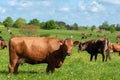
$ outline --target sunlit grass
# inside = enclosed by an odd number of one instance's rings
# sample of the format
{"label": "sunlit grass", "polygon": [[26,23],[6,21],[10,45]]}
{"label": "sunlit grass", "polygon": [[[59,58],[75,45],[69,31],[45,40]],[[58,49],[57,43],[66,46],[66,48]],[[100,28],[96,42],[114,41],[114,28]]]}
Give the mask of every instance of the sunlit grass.
{"label": "sunlit grass", "polygon": [[[102,55],[99,54],[96,62],[95,62],[94,58],[92,62],[90,62],[90,55],[85,51],[78,53],[77,51],[77,47],[74,47],[71,56],[67,56],[61,68],[56,69],[56,72],[52,74],[50,73],[48,74],[44,71],[46,71],[47,64],[39,64],[35,65],[25,64],[19,66],[19,73],[17,74],[10,75],[8,71],[8,65],[9,61],[8,48],[3,50],[0,50],[0,80],[119,80],[120,78],[120,60],[120,56],[118,56],[118,53],[112,53],[111,56],[112,60],[107,62],[102,62]],[[57,30],[40,30],[40,32],[39,34],[49,33],[50,35],[50,37],[55,37],[57,33],[58,35],[58,37],[63,39],[68,37],[71,35],[73,35],[73,40],[77,40],[81,41],[81,31],[75,31]],[[11,35],[8,33],[7,33],[6,29],[3,29],[3,33],[1,34],[6,41],[8,42],[9,39]],[[107,33],[109,34],[108,36],[112,42],[114,42],[116,41],[114,37],[115,37],[115,33],[111,34]],[[83,40],[82,41],[86,41],[88,40],[97,38],[95,35],[96,32],[93,32],[93,36],[90,38]],[[19,33],[17,29],[12,29],[17,36]],[[91,33],[90,31],[82,31],[82,32]],[[102,32],[101,36],[103,34]]]}

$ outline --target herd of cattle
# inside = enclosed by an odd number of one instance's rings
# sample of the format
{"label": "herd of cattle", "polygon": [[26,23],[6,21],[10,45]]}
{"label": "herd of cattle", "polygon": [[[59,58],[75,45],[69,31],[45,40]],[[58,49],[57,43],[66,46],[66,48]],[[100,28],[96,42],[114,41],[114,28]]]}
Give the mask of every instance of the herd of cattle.
{"label": "herd of cattle", "polygon": [[[120,54],[120,43],[110,43],[110,40],[107,38],[103,37],[99,39],[91,40],[83,43],[78,41],[73,41],[72,38],[68,38],[63,40],[63,39],[56,38],[40,37],[28,37],[16,36],[12,36],[9,41],[8,48],[9,46],[9,63],[8,67],[9,69],[9,73],[18,73],[18,68],[20,64],[26,63],[33,64],[46,63],[48,64],[46,70],[46,72],[52,72],[52,74],[55,70],[55,68],[57,68],[61,67],[67,55],[70,55],[72,51],[73,46],[78,46],[78,52],[83,51],[87,51],[90,55],[90,61],[92,61],[93,57],[95,57],[95,61],[97,60],[97,56],[99,52],[102,56],[102,61],[107,61],[108,57],[111,61],[110,54],[110,53],[115,52],[119,52],[119,56]],[[0,43],[1,49],[7,48],[7,44],[4,39],[0,35]],[[91,34],[88,35],[91,36]]]}

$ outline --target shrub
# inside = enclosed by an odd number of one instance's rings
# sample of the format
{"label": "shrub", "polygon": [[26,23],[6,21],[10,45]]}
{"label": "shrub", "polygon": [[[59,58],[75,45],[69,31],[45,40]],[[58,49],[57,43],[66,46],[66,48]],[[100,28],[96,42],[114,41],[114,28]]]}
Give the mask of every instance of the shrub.
{"label": "shrub", "polygon": [[27,36],[38,36],[39,31],[39,27],[38,26],[30,25],[25,25],[27,26],[23,26],[19,28],[19,32],[24,35]]}

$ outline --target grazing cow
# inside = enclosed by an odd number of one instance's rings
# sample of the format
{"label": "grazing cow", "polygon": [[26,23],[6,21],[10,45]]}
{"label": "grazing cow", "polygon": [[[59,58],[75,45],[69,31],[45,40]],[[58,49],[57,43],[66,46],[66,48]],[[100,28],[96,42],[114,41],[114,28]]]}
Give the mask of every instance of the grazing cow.
{"label": "grazing cow", "polygon": [[120,43],[112,43],[110,46],[110,52],[119,52],[119,57],[120,55]]}
{"label": "grazing cow", "polygon": [[81,39],[83,39],[87,38],[87,35],[84,33],[80,34],[82,35]]}
{"label": "grazing cow", "polygon": [[7,26],[7,30],[9,34],[13,35],[13,34],[12,30],[8,27]]}
{"label": "grazing cow", "polygon": [[100,29],[95,32],[101,33],[105,30],[104,29]]}
{"label": "grazing cow", "polygon": [[120,37],[120,32],[118,35],[117,33],[116,39],[119,39]]}
{"label": "grazing cow", "polygon": [[3,38],[2,37],[1,35],[0,37],[0,43],[1,49],[7,48],[7,44]]}
{"label": "grazing cow", "polygon": [[92,36],[92,34],[83,34],[82,32],[82,36],[81,39],[85,39]]}
{"label": "grazing cow", "polygon": [[72,50],[73,42],[71,38],[70,38],[63,40],[56,38],[39,37],[19,37],[15,36],[11,38],[9,42],[9,58],[10,60],[8,68],[9,66],[9,73],[17,73],[18,71],[19,64],[23,64],[24,62],[26,63],[33,64],[46,63],[48,64],[46,70],[46,72],[52,72],[52,74],[55,70],[55,68],[57,68],[61,67],[67,55],[71,55],[70,54]]}
{"label": "grazing cow", "polygon": [[1,49],[7,48],[7,43],[4,41],[0,40],[0,43]]}
{"label": "grazing cow", "polygon": [[79,44],[79,48],[78,52],[79,50],[83,51],[87,51],[91,56],[90,57],[90,61],[92,61],[93,56],[95,56],[95,60],[96,62],[98,53],[101,53],[102,55],[102,61],[104,61],[105,57],[104,53],[107,52],[106,57],[106,62],[107,60],[108,56],[110,60],[109,50],[109,46],[110,42],[109,40],[105,38],[100,38],[102,39],[93,40],[82,43]]}

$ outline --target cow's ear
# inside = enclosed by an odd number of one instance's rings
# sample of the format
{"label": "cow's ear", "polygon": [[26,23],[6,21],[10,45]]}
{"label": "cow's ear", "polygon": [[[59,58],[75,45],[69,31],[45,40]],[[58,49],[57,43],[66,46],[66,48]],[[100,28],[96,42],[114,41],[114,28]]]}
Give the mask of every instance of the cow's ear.
{"label": "cow's ear", "polygon": [[62,45],[64,44],[64,40],[61,40],[59,41],[61,46]]}

